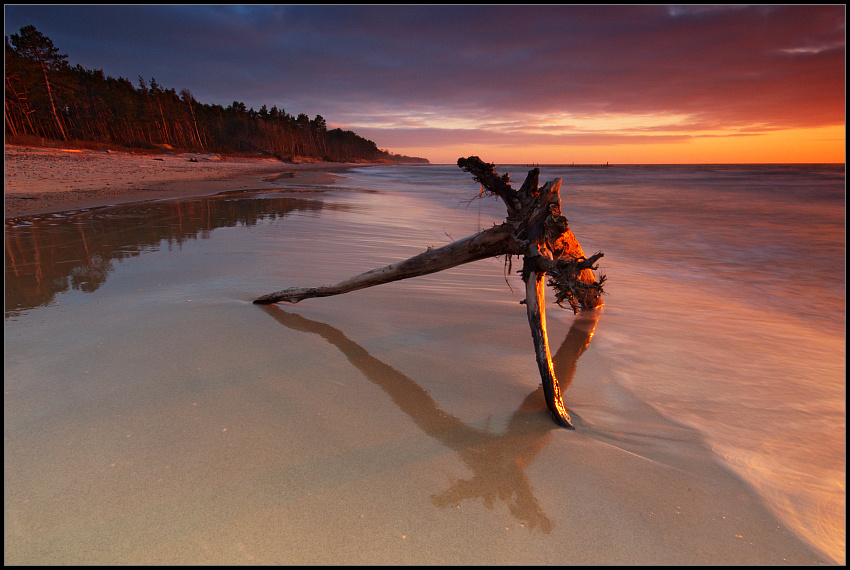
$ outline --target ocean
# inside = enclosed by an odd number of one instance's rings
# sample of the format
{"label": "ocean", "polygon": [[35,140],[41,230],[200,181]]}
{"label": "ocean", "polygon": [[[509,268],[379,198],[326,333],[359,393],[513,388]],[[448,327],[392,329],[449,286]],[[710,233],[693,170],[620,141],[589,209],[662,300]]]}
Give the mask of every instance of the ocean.
{"label": "ocean", "polygon": [[[597,168],[541,167],[540,182],[562,178],[562,210],[588,256],[601,250],[600,271],[607,275],[605,313],[592,343],[603,353],[617,382],[668,417],[698,430],[725,464],[755,488],[782,520],[819,548],[843,561],[844,553],[846,431],[845,178],[844,165],[740,165],[640,166]],[[425,195],[481,216],[479,230],[504,219],[504,208],[497,200],[463,203],[455,185],[469,186],[451,165],[424,169],[361,169],[355,177],[364,188],[390,188]],[[505,164],[496,171],[510,173],[514,188],[520,186],[530,168]]]}
{"label": "ocean", "polygon": [[[562,167],[541,165],[540,183],[561,177],[562,211],[586,253],[605,252],[598,269],[607,276],[605,305],[588,350],[604,365],[606,379],[673,423],[695,430],[720,465],[745,481],[786,526],[834,562],[845,560],[846,395],[845,382],[845,165],[741,165]],[[236,337],[248,333],[211,324],[250,307],[251,298],[290,286],[325,285],[475,233],[505,219],[504,206],[496,198],[478,197],[479,186],[455,165],[354,167],[331,185],[258,187],[256,191],[29,216],[5,221],[5,370],[7,409],[6,432],[16,434],[37,420],[42,431],[94,414],[86,409],[92,402],[116,415],[127,414],[136,395],[160,403],[181,394],[201,393],[207,385],[232,386],[240,374],[256,377],[281,364]],[[481,373],[497,369],[506,375],[499,382],[533,387],[535,364],[530,340],[508,356],[489,346],[488,340],[522,329],[520,260],[486,260],[449,271],[383,286],[409,300],[404,306],[382,307],[379,292],[355,298],[375,316],[367,347],[374,356],[395,351],[410,355],[450,327],[440,328],[439,314],[428,314],[428,328],[409,323],[419,306],[476,307],[489,330],[479,332]],[[579,428],[603,432],[615,444],[629,439],[629,418],[573,400],[568,386],[564,399]],[[301,302],[298,307],[314,304],[325,322],[347,331],[358,327],[345,296]],[[468,409],[489,404],[470,386],[438,382],[427,388],[435,399],[451,392]],[[556,306],[549,294],[546,311],[553,337],[570,328],[574,315]],[[160,364],[166,340],[192,356],[178,364]],[[530,167],[523,165],[499,165],[518,188]],[[512,315],[515,319],[501,331],[487,315]],[[241,342],[242,357],[222,355],[221,346]],[[96,363],[106,358],[113,362],[99,377]],[[128,371],[128,379],[115,379],[115,367]],[[181,317],[191,304],[195,321]]]}

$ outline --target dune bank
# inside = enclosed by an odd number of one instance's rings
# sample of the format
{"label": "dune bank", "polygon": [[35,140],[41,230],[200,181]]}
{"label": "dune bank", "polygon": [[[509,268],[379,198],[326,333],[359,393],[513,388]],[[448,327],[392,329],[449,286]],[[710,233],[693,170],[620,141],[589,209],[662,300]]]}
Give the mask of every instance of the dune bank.
{"label": "dune bank", "polygon": [[6,145],[4,173],[4,218],[144,200],[189,196],[256,187],[259,179],[290,173],[305,183],[331,172],[343,170],[351,166],[341,163],[318,163],[314,162],[286,163],[270,158],[249,158],[225,157],[214,154],[138,154],[125,152],[40,148]]}

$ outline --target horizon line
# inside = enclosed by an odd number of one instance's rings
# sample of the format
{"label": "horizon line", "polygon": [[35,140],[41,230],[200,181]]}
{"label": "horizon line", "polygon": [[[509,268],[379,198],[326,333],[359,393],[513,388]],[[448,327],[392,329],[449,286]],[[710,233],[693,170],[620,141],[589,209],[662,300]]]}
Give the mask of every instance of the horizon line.
{"label": "horizon line", "polygon": [[[568,163],[539,163],[517,162],[495,162],[492,164],[507,166],[554,167],[552,166],[569,168],[574,167],[594,167],[601,168],[617,166],[719,166],[742,165],[846,165],[846,162],[705,162],[683,163]],[[457,166],[456,162],[430,162],[429,165],[446,165]]]}

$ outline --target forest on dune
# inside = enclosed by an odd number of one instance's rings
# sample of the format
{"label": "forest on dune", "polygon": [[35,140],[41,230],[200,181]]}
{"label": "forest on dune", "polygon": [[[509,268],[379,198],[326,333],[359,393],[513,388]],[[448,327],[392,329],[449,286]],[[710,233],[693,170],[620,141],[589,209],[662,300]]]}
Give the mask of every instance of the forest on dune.
{"label": "forest on dune", "polygon": [[260,155],[272,156],[282,160],[312,159],[331,162],[391,162],[428,164],[427,159],[394,154],[349,130],[329,129],[321,114],[311,118],[302,113],[294,116],[275,106],[255,110],[237,101],[226,107],[198,102],[188,89],[177,90],[159,85],[153,77],[148,82],[140,76],[136,86],[127,78],[105,76],[102,70],[88,70],[79,65],[72,66],[51,40],[32,26],[25,26],[17,33],[5,38],[5,131],[7,142],[24,141],[34,139],[143,150],[178,149],[191,152]]}

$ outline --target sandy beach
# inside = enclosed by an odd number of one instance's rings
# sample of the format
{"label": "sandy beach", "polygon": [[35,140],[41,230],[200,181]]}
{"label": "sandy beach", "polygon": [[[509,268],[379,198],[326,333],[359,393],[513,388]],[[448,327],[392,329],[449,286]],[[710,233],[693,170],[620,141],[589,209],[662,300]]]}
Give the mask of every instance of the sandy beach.
{"label": "sandy beach", "polygon": [[127,152],[40,148],[6,145],[4,171],[4,218],[145,200],[213,193],[224,190],[245,189],[262,185],[263,175],[292,173],[302,183],[327,179],[327,173],[342,170],[351,166],[339,163],[317,163],[313,162],[285,163],[275,159],[226,157],[215,154],[137,154]]}
{"label": "sandy beach", "polygon": [[[577,430],[557,429],[546,411],[523,310],[502,281],[502,260],[487,260],[440,274],[295,306],[251,306],[252,298],[285,283],[325,283],[406,255],[444,234],[415,234],[416,245],[373,239],[378,222],[386,234],[396,222],[382,196],[351,192],[337,198],[286,198],[265,224],[238,226],[239,216],[173,237],[141,222],[136,227],[169,244],[117,258],[108,286],[56,295],[56,301],[7,317],[5,351],[5,563],[10,564],[729,564],[834,564],[779,522],[750,486],[721,465],[696,432],[670,421],[610,380],[608,365],[589,342],[605,309],[576,316],[563,311],[549,321],[555,362]],[[293,182],[325,181],[351,164],[286,164],[274,160],[31,149],[6,146],[5,217],[268,186],[293,172]],[[90,233],[85,250],[90,268],[108,258],[93,252],[99,238],[104,251],[129,251],[116,232]],[[315,241],[318,232],[328,243],[353,244],[356,254]],[[231,206],[208,202],[203,211],[219,214]],[[84,233],[70,222],[67,236]]]}

